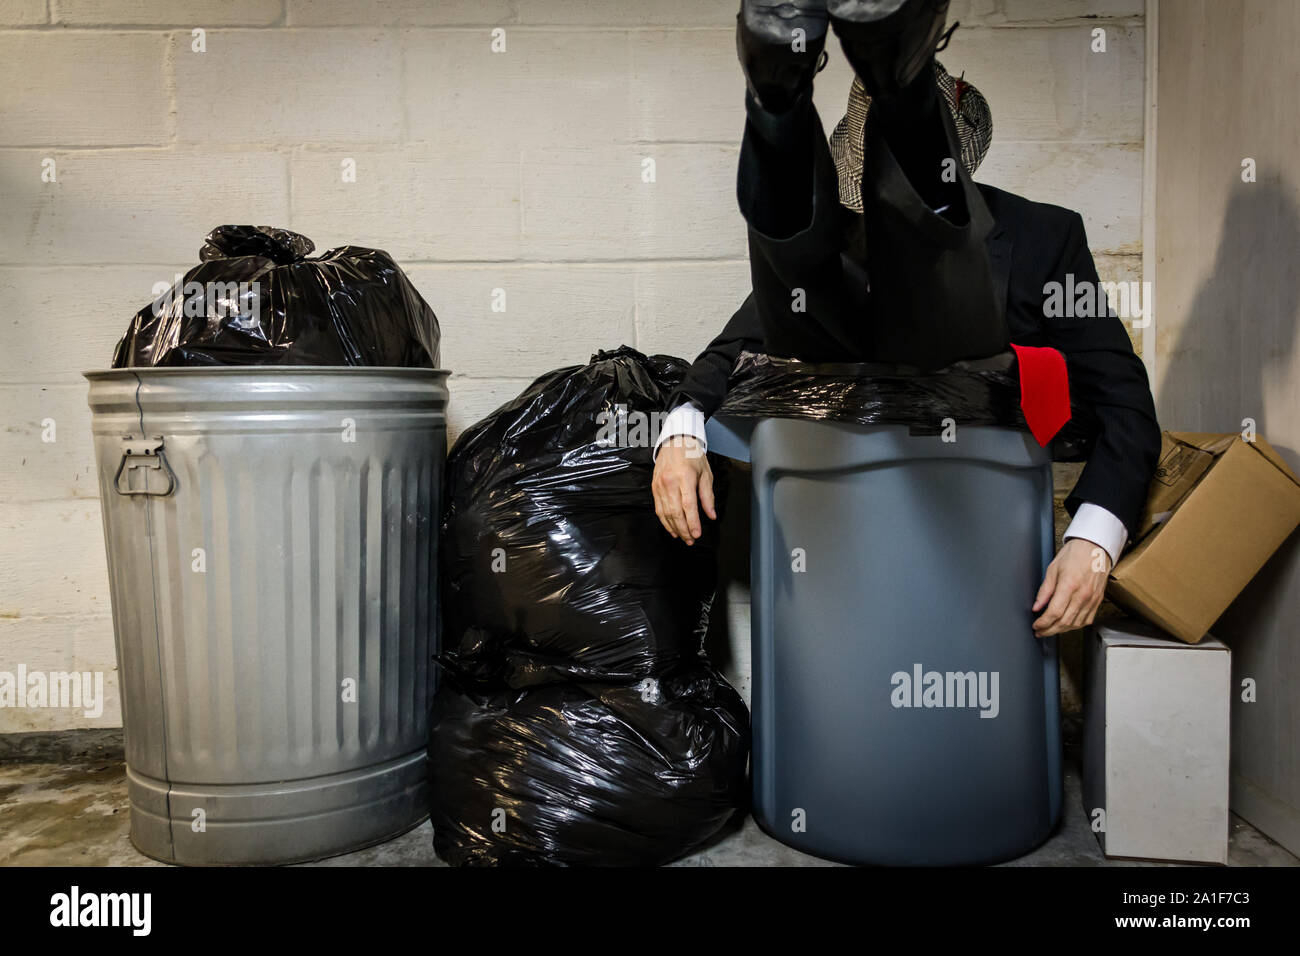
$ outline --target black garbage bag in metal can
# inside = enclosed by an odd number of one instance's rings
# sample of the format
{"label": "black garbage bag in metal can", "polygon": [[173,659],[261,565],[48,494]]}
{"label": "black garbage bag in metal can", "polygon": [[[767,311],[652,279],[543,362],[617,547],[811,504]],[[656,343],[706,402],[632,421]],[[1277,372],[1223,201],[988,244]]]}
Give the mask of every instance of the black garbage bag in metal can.
{"label": "black garbage bag in metal can", "polygon": [[310,259],[314,244],[307,237],[280,228],[226,224],[211,230],[200,252],[201,262],[135,315],[114,353],[113,368],[212,366],[352,366],[438,368],[441,329],[433,311],[389,254],[349,244]]}

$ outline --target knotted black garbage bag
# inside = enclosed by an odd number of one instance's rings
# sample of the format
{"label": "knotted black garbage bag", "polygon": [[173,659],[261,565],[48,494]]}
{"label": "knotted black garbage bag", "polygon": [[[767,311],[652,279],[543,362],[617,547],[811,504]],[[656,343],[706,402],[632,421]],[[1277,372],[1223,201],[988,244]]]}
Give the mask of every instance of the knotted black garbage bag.
{"label": "knotted black garbage bag", "polygon": [[737,693],[710,667],[700,662],[678,672],[629,683],[555,683],[521,689],[480,690],[451,674],[445,675],[432,705],[429,748],[432,821],[436,854],[453,865],[659,865],[687,853],[716,833],[747,799],[746,765],[750,744],[748,711]]}
{"label": "knotted black garbage bag", "polygon": [[262,226],[226,225],[211,230],[200,252],[201,263],[135,316],[115,352],[112,367],[244,365],[438,367],[440,332],[436,315],[387,252],[347,245],[309,259],[315,245],[307,237],[285,230]]}
{"label": "knotted black garbage bag", "polygon": [[[702,640],[715,587],[716,523],[702,516],[703,539],[689,547],[666,532],[656,516],[651,488],[654,440],[667,397],[688,369],[683,359],[645,355],[625,347],[595,355],[590,363],[549,372],[462,435],[447,459],[441,550],[444,654],[455,666],[479,680],[496,679],[517,688],[559,679],[636,680],[696,657]],[[718,501],[725,496],[725,462],[711,458]]]}

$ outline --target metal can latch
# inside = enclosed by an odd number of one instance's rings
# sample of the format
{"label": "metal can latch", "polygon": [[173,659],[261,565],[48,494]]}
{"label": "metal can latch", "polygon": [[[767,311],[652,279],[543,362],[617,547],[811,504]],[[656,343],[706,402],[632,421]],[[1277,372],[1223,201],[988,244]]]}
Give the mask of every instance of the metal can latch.
{"label": "metal can latch", "polygon": [[[162,437],[141,438],[127,436],[122,439],[123,452],[121,462],[114,478],[114,487],[118,493],[125,496],[138,495],[164,497],[172,494],[176,486],[176,478],[165,457]],[[143,487],[132,487],[132,474],[138,472],[143,475]],[[149,477],[156,472],[165,477],[165,488],[157,488],[154,478]]]}

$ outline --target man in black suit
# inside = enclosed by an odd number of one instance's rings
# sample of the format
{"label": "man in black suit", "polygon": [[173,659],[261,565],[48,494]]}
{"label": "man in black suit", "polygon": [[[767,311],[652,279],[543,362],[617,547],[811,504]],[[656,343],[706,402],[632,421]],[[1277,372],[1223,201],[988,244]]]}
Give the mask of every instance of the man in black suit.
{"label": "man in black suit", "polygon": [[[1102,600],[1107,575],[1135,528],[1159,452],[1160,433],[1144,367],[1135,355],[1121,321],[1107,309],[1079,213],[973,183],[969,173],[988,146],[971,143],[992,128],[979,92],[948,76],[933,58],[952,32],[942,33],[949,0],[805,0],[796,4],[743,1],[738,20],[738,48],[748,87],[738,183],[738,199],[748,224],[753,292],[692,367],[672,399],[657,450],[653,489],[659,517],[669,532],[691,544],[701,533],[699,510],[716,519],[702,423],[722,402],[737,355],[746,350],[812,361],[892,362],[932,370],[962,359],[983,358],[1016,346],[1051,346],[1064,354],[1073,401],[1093,411],[1100,429],[1090,459],[1065,505],[1074,518],[1036,596],[1034,633],[1045,636],[1088,625]],[[848,115],[836,132],[838,168],[811,102],[811,87],[832,24],[857,77]],[[1093,289],[1092,310],[1049,308],[1051,282],[1065,289]]]}

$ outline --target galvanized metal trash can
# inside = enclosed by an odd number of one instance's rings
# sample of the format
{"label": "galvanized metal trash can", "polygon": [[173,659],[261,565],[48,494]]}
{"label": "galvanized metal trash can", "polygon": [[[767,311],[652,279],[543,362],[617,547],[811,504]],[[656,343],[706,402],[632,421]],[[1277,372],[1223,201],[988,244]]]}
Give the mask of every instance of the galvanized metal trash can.
{"label": "galvanized metal trash can", "polygon": [[446,372],[416,369],[222,367],[87,372],[102,504],[122,700],[133,844],[152,858],[186,864],[284,863],[328,856],[385,840],[418,824],[427,814],[426,738],[436,634],[437,529],[445,448]]}
{"label": "galvanized metal trash can", "polygon": [[764,829],[781,841],[816,855],[856,863],[896,865],[951,865],[995,862],[1021,855],[1048,838],[1060,815],[1062,784],[1057,642],[1033,637],[1031,604],[1054,548],[1050,457],[1026,433],[1000,427],[961,427],[952,443],[939,436],[910,436],[905,426],[870,426],[764,418],[750,436],[754,509],[752,539],[753,779],[755,816]]}

